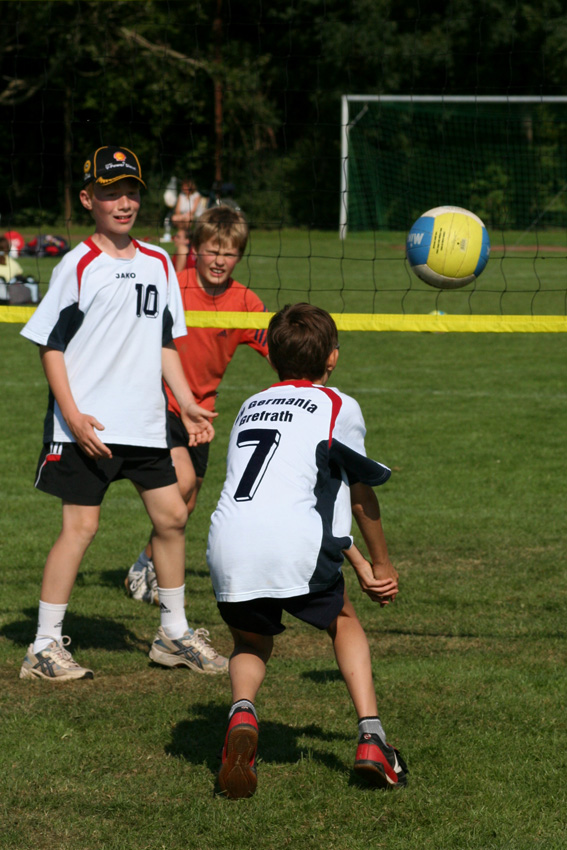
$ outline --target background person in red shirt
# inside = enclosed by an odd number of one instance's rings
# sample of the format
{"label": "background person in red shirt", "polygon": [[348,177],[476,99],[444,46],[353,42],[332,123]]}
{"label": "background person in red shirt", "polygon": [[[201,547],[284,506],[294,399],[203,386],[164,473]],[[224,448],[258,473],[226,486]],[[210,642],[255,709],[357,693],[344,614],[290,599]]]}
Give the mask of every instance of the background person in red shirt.
{"label": "background person in red shirt", "polygon": [[189,228],[181,227],[177,231],[173,237],[176,251],[172,258],[173,265],[177,274],[178,275],[187,269],[194,268],[196,263],[196,257],[194,249],[191,243]]}
{"label": "background person in red shirt", "polygon": [[[177,274],[185,311],[248,312],[266,312],[266,307],[255,293],[232,278],[233,270],[244,254],[248,238],[248,225],[242,213],[222,204],[205,211],[196,224],[192,240],[197,265]],[[176,342],[185,375],[199,406],[214,412],[218,386],[238,346],[245,343],[267,358],[267,333],[265,329],[189,328],[187,336]],[[166,383],[171,452],[180,490],[190,514],[193,510],[207,469],[209,445],[189,446],[189,437],[180,418],[180,408]],[[157,587],[152,557],[152,537],[130,569],[125,581],[128,594],[137,600],[158,604]]]}

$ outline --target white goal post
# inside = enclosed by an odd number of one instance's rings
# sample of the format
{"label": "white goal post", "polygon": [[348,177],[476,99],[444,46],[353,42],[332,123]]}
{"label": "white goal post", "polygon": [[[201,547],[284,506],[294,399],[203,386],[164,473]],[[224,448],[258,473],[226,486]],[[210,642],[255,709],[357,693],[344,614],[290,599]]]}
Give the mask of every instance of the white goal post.
{"label": "white goal post", "polygon": [[[522,103],[542,104],[549,103],[558,104],[567,103],[567,96],[504,95],[372,95],[349,94],[341,96],[341,156],[339,237],[345,240],[348,228],[348,195],[349,191],[348,180],[349,136],[350,131],[366,111],[369,103],[391,102],[424,104],[429,103],[503,104]],[[350,103],[363,105],[351,120],[350,113]]]}

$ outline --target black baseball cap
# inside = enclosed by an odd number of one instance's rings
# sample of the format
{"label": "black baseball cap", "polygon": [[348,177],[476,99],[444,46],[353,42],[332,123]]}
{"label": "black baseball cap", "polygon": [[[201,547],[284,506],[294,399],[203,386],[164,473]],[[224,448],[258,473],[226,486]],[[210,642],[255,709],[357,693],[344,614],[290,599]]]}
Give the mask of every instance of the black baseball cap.
{"label": "black baseball cap", "polygon": [[85,186],[92,182],[103,185],[107,185],[128,177],[138,180],[145,187],[146,185],[142,178],[141,166],[137,157],[132,151],[124,147],[110,146],[104,146],[99,148],[85,161],[83,169],[83,185]]}

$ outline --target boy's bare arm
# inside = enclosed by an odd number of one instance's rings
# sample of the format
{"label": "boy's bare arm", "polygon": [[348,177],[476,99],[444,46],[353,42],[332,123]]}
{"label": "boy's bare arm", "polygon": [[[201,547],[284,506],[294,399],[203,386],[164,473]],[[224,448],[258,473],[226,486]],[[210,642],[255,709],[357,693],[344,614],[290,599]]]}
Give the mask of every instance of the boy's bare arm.
{"label": "boy's bare arm", "polygon": [[40,356],[43,368],[52,393],[55,398],[67,425],[80,448],[90,457],[97,458],[112,457],[111,450],[98,437],[94,430],[103,431],[105,427],[94,416],[83,413],[78,409],[70,388],[63,352],[46,346],[40,346]]}
{"label": "boy's bare arm", "polygon": [[190,440],[189,444],[194,445],[210,442],[214,436],[214,428],[210,420],[215,418],[218,414],[197,405],[184,373],[180,358],[174,343],[172,342],[162,347],[162,375],[180,406],[181,418],[189,435]]}
{"label": "boy's bare arm", "polygon": [[392,600],[398,592],[398,574],[390,560],[381,521],[379,502],[373,489],[368,485],[358,482],[350,487],[352,512],[362,535],[370,557],[374,578],[381,580],[389,580],[396,586],[390,595]]}
{"label": "boy's bare arm", "polygon": [[397,579],[391,578],[379,579],[374,576],[372,564],[364,557],[356,545],[353,544],[348,550],[343,550],[343,553],[355,571],[358,580],[362,591],[368,595],[374,602],[379,602],[381,606],[387,605],[395,596],[397,592]]}

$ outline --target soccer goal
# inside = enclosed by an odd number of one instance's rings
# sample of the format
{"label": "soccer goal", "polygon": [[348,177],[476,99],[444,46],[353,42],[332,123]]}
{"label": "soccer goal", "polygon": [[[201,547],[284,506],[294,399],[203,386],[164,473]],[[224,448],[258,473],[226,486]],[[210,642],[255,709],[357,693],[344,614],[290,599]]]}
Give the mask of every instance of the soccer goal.
{"label": "soccer goal", "polygon": [[[490,234],[492,246],[491,274],[481,278],[456,312],[464,315],[442,316],[443,330],[566,330],[563,266],[567,248],[565,236],[567,227],[567,96],[354,95],[342,96],[341,112],[340,239],[371,233],[377,245],[384,245],[390,235],[391,247],[402,245],[412,223],[427,210],[444,204],[468,208],[482,218]],[[440,313],[451,312],[458,299],[443,293]],[[410,275],[408,294],[411,303],[412,284]]]}
{"label": "soccer goal", "polygon": [[426,209],[444,204],[452,204],[473,210],[494,231],[531,231],[567,227],[567,175],[565,168],[567,149],[567,96],[463,96],[343,95],[342,100],[341,141],[341,193],[340,236],[345,239],[348,231],[405,230]]}

